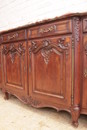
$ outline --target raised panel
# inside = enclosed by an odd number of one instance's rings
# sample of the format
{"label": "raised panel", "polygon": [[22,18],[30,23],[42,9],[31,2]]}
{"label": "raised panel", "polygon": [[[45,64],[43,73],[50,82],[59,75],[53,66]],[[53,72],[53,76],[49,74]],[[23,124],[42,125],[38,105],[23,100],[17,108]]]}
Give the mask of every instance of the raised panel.
{"label": "raised panel", "polygon": [[[7,55],[5,61],[6,59],[6,82],[10,84],[14,84],[20,86],[22,85],[22,67],[23,69],[21,62],[22,58],[20,57],[18,57],[20,56],[16,54],[14,62],[11,61],[11,58],[9,54]],[[9,67],[9,65],[10,65],[10,66]]]}
{"label": "raised panel", "polygon": [[[66,92],[65,91],[63,87],[65,86],[63,85],[65,81],[64,80],[63,76],[66,77],[64,76],[65,72],[64,74],[65,68],[64,59],[63,55],[59,52],[58,51],[56,55],[55,50],[53,50],[50,55],[49,63],[45,66],[44,63],[45,62],[43,58],[42,56],[41,58],[41,52],[42,51],[38,52],[39,53],[35,56],[32,57],[36,60],[33,62],[35,62],[33,70],[34,70],[33,73],[35,81],[34,84],[34,90],[40,93],[49,94],[53,96],[53,95],[58,96],[56,95],[64,96],[62,95]],[[41,64],[42,62],[41,66],[39,65],[41,61]],[[49,89],[47,86],[49,83]],[[60,64],[60,66],[57,65]],[[55,59],[56,56],[56,61]],[[55,86],[60,86],[58,87]],[[64,72],[63,70],[64,68]],[[56,69],[53,69],[54,68]]]}
{"label": "raised panel", "polygon": [[55,103],[59,103],[65,105],[70,105],[71,103],[71,78],[70,80],[71,75],[71,71],[69,72],[68,73],[68,69],[71,68],[71,58],[70,60],[71,52],[71,38],[69,37],[55,37],[51,38],[45,39],[30,41],[29,44],[29,76],[31,80],[32,78],[32,84],[30,81],[29,91],[30,95],[40,99],[42,99],[48,102],[52,101],[51,102]]}
{"label": "raised panel", "polygon": [[4,79],[5,87],[11,90],[23,91],[27,93],[27,69],[26,71],[27,67],[27,60],[26,47],[27,43],[25,42],[19,42],[15,43],[5,44],[4,43],[2,51],[3,55],[4,67]]}

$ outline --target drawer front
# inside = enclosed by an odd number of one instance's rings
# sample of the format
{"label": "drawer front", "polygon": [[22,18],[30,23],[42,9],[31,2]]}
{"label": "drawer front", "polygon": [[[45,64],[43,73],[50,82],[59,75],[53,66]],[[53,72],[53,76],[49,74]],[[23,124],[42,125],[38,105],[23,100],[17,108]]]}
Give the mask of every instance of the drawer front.
{"label": "drawer front", "polygon": [[86,18],[84,19],[83,20],[83,32],[87,32],[87,18]]}
{"label": "drawer front", "polygon": [[50,24],[42,25],[37,27],[33,27],[28,30],[28,37],[30,38],[41,37],[51,35],[60,34],[71,33],[72,31],[72,21],[70,20],[63,20],[65,21],[55,22]]}
{"label": "drawer front", "polygon": [[26,30],[22,30],[20,31],[13,32],[11,33],[3,34],[1,37],[1,41],[3,42],[7,42],[21,40],[26,39]]}

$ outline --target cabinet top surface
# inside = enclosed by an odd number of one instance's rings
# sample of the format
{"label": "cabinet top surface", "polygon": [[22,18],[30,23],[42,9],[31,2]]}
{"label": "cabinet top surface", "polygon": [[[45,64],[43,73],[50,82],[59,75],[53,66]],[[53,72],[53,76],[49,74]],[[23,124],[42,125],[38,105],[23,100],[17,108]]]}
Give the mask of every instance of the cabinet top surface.
{"label": "cabinet top surface", "polygon": [[31,24],[27,24],[23,26],[18,27],[16,28],[3,31],[0,32],[0,34],[8,33],[11,32],[22,29],[25,29],[29,27],[36,26],[48,23],[53,22],[58,20],[70,18],[75,17],[83,17],[87,16],[87,12],[83,12],[85,13],[73,13],[67,14],[57,17],[51,19],[47,19],[37,22]]}

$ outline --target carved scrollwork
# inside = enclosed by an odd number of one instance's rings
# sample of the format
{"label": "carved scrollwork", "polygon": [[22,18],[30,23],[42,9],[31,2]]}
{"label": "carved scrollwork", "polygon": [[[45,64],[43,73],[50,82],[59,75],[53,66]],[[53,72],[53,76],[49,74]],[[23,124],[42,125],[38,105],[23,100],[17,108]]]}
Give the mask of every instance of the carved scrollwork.
{"label": "carved scrollwork", "polygon": [[12,64],[13,62],[14,64],[15,55],[17,54],[21,56],[22,55],[25,53],[25,50],[23,46],[23,43],[19,43],[17,48],[16,46],[15,48],[15,45],[14,44],[10,44],[9,46],[4,45],[2,50],[3,54],[8,55],[6,54],[10,54]]}
{"label": "carved scrollwork", "polygon": [[65,40],[65,38],[61,38],[63,39],[59,39],[58,42],[58,47],[65,51],[66,55],[70,54],[69,53],[69,43],[64,44]]}
{"label": "carved scrollwork", "polygon": [[41,102],[32,98],[30,95],[28,98],[28,104],[30,104],[32,106],[39,106],[37,105],[41,104]]}
{"label": "carved scrollwork", "polygon": [[80,34],[79,36],[80,30],[79,28],[80,20],[78,17],[75,17],[74,20],[74,26],[75,38],[76,42],[79,42],[79,38]]}
{"label": "carved scrollwork", "polygon": [[22,95],[21,100],[26,103],[27,103],[27,98],[23,96]]}
{"label": "carved scrollwork", "polygon": [[39,45],[35,42],[31,42],[32,45],[30,46],[29,50],[30,60],[31,58],[31,52],[35,53],[34,54],[38,52],[40,50],[41,50],[41,54],[43,57],[46,64],[48,64],[50,57],[50,56],[53,51],[58,54],[57,51],[61,53],[64,52],[65,52],[66,55],[70,54],[69,53],[69,43],[65,43],[65,38],[61,38],[57,40],[59,41],[56,43],[52,43],[51,40],[43,40],[41,44]]}
{"label": "carved scrollwork", "polygon": [[41,104],[41,102],[32,98],[31,96],[26,97],[22,96],[21,99],[26,103],[32,106],[37,106]]}

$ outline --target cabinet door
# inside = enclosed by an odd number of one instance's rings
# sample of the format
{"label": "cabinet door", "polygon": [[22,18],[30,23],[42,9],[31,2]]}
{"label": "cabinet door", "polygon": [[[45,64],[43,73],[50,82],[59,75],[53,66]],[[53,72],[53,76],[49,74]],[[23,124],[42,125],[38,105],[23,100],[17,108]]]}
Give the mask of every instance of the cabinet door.
{"label": "cabinet door", "polygon": [[0,88],[2,88],[2,56],[1,49],[1,45],[0,47]]}
{"label": "cabinet door", "polygon": [[87,110],[87,35],[86,33],[83,37],[83,60],[82,58],[83,62],[83,72],[82,79],[83,77],[82,91],[82,108]]}
{"label": "cabinet door", "polygon": [[[69,36],[65,37],[56,37],[44,39],[34,40],[29,41],[28,43],[29,53],[28,57],[28,61],[29,83],[29,93],[32,100],[32,105],[52,106],[57,106],[55,105],[60,104],[66,106],[71,106],[71,37]],[[38,100],[39,100],[43,103],[38,104]]]}
{"label": "cabinet door", "polygon": [[16,42],[18,43],[14,43],[4,44],[3,47],[2,52],[3,56],[3,60],[4,76],[4,86],[5,90],[6,90],[16,95],[20,93],[21,94],[26,94],[27,92],[27,56],[26,52],[27,54],[26,47],[27,43],[25,42]]}

